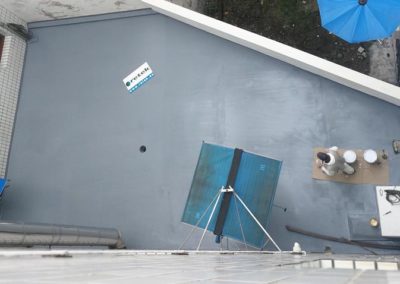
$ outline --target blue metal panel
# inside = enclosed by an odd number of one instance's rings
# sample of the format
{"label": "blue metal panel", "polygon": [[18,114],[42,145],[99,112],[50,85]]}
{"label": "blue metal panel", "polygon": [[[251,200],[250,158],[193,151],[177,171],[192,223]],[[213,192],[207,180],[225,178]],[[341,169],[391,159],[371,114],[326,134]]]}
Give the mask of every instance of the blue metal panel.
{"label": "blue metal panel", "polygon": [[[235,187],[235,191],[265,228],[266,228],[272,207],[281,168],[282,162],[280,161],[250,153],[244,151],[241,161]],[[246,242],[257,247],[262,247],[265,241],[265,235],[239,202],[237,202],[237,207],[245,236]],[[232,199],[230,208],[224,228],[224,235],[242,241],[242,237],[239,225],[237,213],[234,199]]]}
{"label": "blue metal panel", "polygon": [[[199,220],[220,189],[225,186],[229,172],[233,156],[234,150],[229,148],[205,143],[203,143],[197,165],[194,175],[190,191],[182,218],[182,222],[194,225],[196,225]],[[212,209],[211,207],[198,225],[200,228],[205,228]],[[217,214],[215,214],[209,226],[209,230],[214,230]]]}
{"label": "blue metal panel", "polygon": [[[229,172],[233,156],[234,150],[225,147],[204,143],[203,144],[185,209],[183,214],[182,221],[189,224],[196,225],[198,221],[201,217],[218,192],[219,189],[225,185]],[[272,159],[247,152],[243,152],[238,173],[236,180],[235,191],[242,199],[265,228],[267,226],[279,176],[282,162]],[[239,214],[247,243],[257,247],[262,247],[265,240],[265,235],[238,201],[236,206],[234,198],[232,198],[223,231],[223,235],[238,240],[242,240],[242,237],[238,215]],[[199,224],[199,227],[204,228],[211,213],[211,207]],[[209,226],[208,230],[213,231],[217,217],[219,211],[216,211]]]}

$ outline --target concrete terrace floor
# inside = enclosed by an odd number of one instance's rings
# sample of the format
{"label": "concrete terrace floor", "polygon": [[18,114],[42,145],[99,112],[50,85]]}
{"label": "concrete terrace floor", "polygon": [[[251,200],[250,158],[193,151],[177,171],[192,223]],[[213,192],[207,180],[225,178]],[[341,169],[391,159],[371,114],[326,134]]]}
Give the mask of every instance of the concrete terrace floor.
{"label": "concrete terrace floor", "polygon": [[337,262],[348,259],[359,261],[377,261],[388,264],[398,263],[398,258],[392,257],[375,257],[310,255],[306,256],[294,255],[250,254],[245,253],[235,254],[221,254],[217,252],[199,253],[192,252],[188,255],[173,255],[169,252],[154,251],[71,251],[0,251],[0,283],[144,283],[160,284],[179,283],[235,283],[239,284],[250,283],[291,283],[302,284],[333,283],[337,284],[346,283],[362,284],[400,283],[400,272],[384,270],[379,271],[373,270],[321,268],[320,260],[329,261],[333,260]]}

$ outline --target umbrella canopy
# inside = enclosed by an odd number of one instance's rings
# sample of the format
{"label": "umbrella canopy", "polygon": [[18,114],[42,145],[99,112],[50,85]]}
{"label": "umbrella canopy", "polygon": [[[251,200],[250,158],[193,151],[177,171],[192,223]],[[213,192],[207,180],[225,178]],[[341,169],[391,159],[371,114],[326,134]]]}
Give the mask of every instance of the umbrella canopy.
{"label": "umbrella canopy", "polygon": [[6,179],[1,179],[0,177],[0,196],[1,196],[3,192],[6,185]]}
{"label": "umbrella canopy", "polygon": [[361,42],[366,41],[386,38],[392,34],[400,24],[400,0],[318,0],[322,24],[322,26],[339,37],[351,43]]}

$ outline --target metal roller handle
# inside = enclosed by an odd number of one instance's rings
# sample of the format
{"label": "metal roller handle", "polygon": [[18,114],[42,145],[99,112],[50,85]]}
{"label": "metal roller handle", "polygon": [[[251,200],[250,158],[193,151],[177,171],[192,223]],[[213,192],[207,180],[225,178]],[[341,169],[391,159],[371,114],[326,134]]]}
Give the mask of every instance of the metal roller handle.
{"label": "metal roller handle", "polygon": [[34,246],[106,246],[113,249],[121,249],[125,247],[121,237],[121,233],[116,229],[90,227],[48,224],[16,222],[6,222],[2,221],[0,224],[0,246],[23,246],[27,247]]}

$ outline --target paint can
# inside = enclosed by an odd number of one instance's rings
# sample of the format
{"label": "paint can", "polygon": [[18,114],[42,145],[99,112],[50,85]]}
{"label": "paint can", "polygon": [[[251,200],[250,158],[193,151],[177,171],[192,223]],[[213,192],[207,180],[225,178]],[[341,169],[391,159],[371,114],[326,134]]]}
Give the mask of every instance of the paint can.
{"label": "paint can", "polygon": [[376,151],[371,149],[369,149],[364,151],[364,156],[363,154],[364,159],[367,163],[372,164],[376,163],[378,160],[378,156]]}
{"label": "paint can", "polygon": [[370,226],[374,228],[377,228],[379,225],[379,221],[376,219],[378,218],[372,217],[369,221]]}
{"label": "paint can", "polygon": [[356,162],[357,158],[355,151],[351,150],[348,150],[344,152],[343,157],[345,159],[346,163],[351,164],[355,162]]}

